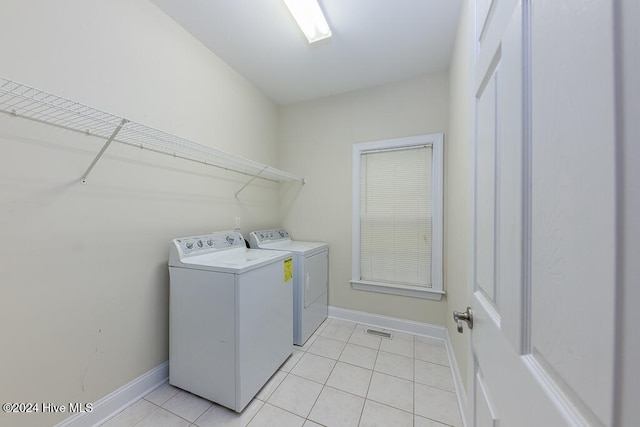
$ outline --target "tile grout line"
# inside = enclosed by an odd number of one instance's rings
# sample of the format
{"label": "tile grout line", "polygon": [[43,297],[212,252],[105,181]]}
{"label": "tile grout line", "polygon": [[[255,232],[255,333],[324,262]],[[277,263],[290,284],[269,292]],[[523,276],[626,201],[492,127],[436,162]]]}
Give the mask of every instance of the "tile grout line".
{"label": "tile grout line", "polygon": [[[135,426],[140,424],[141,423],[159,409],[162,409],[182,419],[184,419],[178,415],[164,408],[160,405],[156,404],[156,403],[146,399],[146,396],[144,396],[139,400],[144,400],[151,404],[155,406],[156,408],[146,415],[140,420],[131,426],[131,427],[135,427]],[[164,404],[177,395],[180,392],[176,392],[175,394],[164,401],[163,404]],[[118,414],[118,415],[122,413],[123,411]],[[187,420],[185,419],[186,422]]]}
{"label": "tile grout line", "polygon": [[[325,388],[325,387],[329,387],[326,384],[334,371],[340,357],[344,351],[344,348],[346,348],[346,343],[345,343],[332,368],[331,371],[327,377],[320,392],[314,401],[309,412],[305,418],[305,421],[308,420],[317,424],[321,424],[309,418],[313,409],[317,403],[320,396]],[[349,336],[349,340],[353,332],[353,330]],[[326,325],[323,330],[326,329]],[[355,326],[354,329],[355,331]]]}
{"label": "tile grout line", "polygon": [[365,398],[358,422],[358,426],[362,422],[362,418],[368,397],[371,384],[373,378],[373,374],[376,373],[375,368],[380,350],[381,342],[380,343],[376,352],[376,354],[372,369],[372,372],[367,389],[365,393]]}
{"label": "tile grout line", "polygon": [[[157,407],[156,408],[131,427],[134,427],[140,425],[143,421],[149,417],[158,410],[163,410],[189,423],[190,426],[194,424],[195,420],[194,421],[190,421],[179,415],[165,408],[147,400],[150,403]],[[209,409],[208,407],[204,412],[197,417],[196,420]],[[171,399],[168,399],[165,403],[169,400]],[[145,400],[147,399],[142,398]],[[211,404],[210,407],[212,406]]]}
{"label": "tile grout line", "polygon": [[[259,409],[255,411],[255,412],[250,418],[247,423],[242,426],[245,427],[249,425],[264,406],[266,403],[267,402],[256,398],[253,399],[255,399],[261,402],[262,402],[262,404]],[[250,402],[245,408],[245,409],[252,403]],[[275,391],[275,390],[272,393],[272,395]]]}
{"label": "tile grout line", "polygon": [[[246,425],[250,424],[251,422],[262,408],[266,405],[269,404],[269,405],[284,411],[298,417],[303,418],[303,424],[308,420],[315,423],[315,421],[309,419],[308,417],[313,409],[321,393],[324,388],[324,383],[323,387],[311,406],[308,413],[303,417],[287,409],[273,404],[268,402],[268,401],[276,392],[289,376],[292,376],[306,380],[311,381],[317,384],[322,384],[315,381],[295,374],[291,372],[300,361],[305,354],[309,354],[316,355],[313,353],[309,353],[308,351],[316,340],[322,335],[320,335],[326,328],[326,324],[319,333],[317,329],[312,336],[316,335],[313,342],[307,349],[303,349],[304,345],[306,345],[306,341],[303,346],[299,346],[301,350],[300,350],[303,354],[295,364],[291,368],[288,372],[284,371],[286,374],[284,379],[282,380],[265,401],[260,401],[264,403],[261,407]],[[325,356],[315,355],[321,357]],[[329,377],[327,377],[326,383]]]}
{"label": "tile grout line", "polygon": [[416,413],[416,360],[418,360],[416,356],[417,356],[417,348],[415,339],[415,335],[414,337],[413,358],[414,375],[413,388],[413,397],[412,401],[413,415],[413,422],[414,426],[415,426],[417,414]]}
{"label": "tile grout line", "polygon": [[[372,377],[373,377],[373,370],[372,368],[372,373],[370,378],[369,379],[369,383],[363,399],[363,404],[358,417],[358,427],[361,423],[362,421],[362,417],[366,405],[367,397]],[[347,344],[349,341],[353,336],[357,329],[359,324],[357,323],[356,323],[347,341]],[[346,347],[346,343],[343,349],[343,353]],[[376,359],[377,361],[377,357],[378,353],[376,353]],[[375,366],[375,360],[374,362],[374,368]],[[342,351],[341,354],[342,356]]]}

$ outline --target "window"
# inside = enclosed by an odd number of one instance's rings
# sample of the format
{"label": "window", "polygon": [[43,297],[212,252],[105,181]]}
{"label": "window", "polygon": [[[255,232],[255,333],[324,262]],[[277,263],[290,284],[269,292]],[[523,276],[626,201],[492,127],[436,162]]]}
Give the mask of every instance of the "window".
{"label": "window", "polygon": [[440,300],[444,293],[442,287],[442,250],[443,160],[442,133],[358,144],[353,145],[353,224],[352,285],[355,289]]}

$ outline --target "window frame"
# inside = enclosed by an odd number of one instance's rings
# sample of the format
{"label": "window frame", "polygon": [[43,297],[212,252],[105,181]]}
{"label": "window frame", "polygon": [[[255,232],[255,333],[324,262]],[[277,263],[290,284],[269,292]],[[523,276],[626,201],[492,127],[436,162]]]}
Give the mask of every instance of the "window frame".
{"label": "window frame", "polygon": [[[352,151],[352,277],[350,282],[353,289],[367,291],[436,300],[440,300],[445,293],[443,289],[443,207],[444,203],[443,192],[443,133],[429,134],[353,144]],[[419,286],[383,283],[360,280],[360,184],[361,156],[362,152],[373,150],[395,149],[405,147],[412,147],[422,145],[432,145],[432,245],[431,288]]]}

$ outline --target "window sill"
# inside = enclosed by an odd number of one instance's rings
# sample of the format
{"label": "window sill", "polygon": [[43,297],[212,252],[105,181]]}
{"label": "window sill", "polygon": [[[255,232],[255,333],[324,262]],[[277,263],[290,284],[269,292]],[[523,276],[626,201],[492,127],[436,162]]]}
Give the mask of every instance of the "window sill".
{"label": "window sill", "polygon": [[353,289],[358,290],[405,296],[434,300],[441,300],[442,296],[446,294],[444,291],[435,290],[416,286],[378,283],[376,282],[350,280]]}

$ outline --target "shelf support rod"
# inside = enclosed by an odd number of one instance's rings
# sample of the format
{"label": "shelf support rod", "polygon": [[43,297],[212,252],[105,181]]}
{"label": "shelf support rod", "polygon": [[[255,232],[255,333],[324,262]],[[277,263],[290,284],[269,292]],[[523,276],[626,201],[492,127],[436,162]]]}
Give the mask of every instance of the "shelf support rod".
{"label": "shelf support rod", "polygon": [[243,187],[238,190],[235,194],[235,198],[238,198],[238,194],[241,192],[249,185],[258,177],[269,167],[267,166],[264,167],[264,168],[259,171],[256,175],[252,176],[252,178],[246,183],[245,183]]}
{"label": "shelf support rod", "polygon": [[84,173],[81,178],[81,183],[86,185],[86,178],[102,156],[108,147],[115,138],[124,125],[127,123],[127,119],[122,119],[121,123],[117,127],[108,139],[102,148]]}

